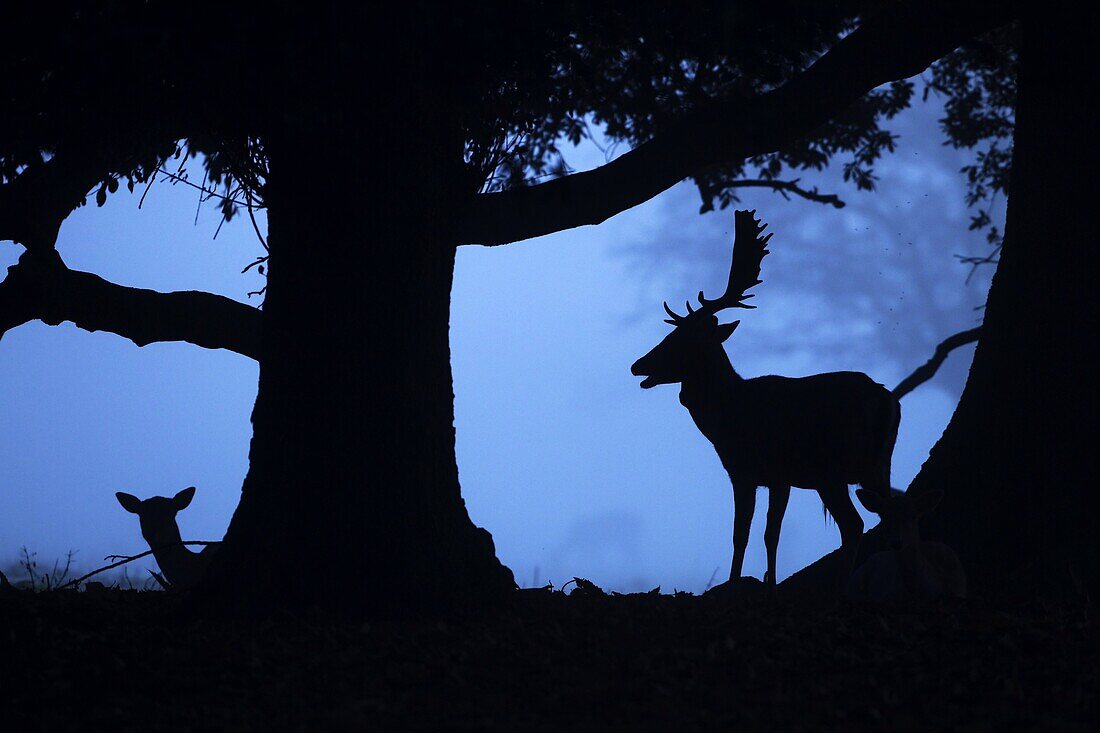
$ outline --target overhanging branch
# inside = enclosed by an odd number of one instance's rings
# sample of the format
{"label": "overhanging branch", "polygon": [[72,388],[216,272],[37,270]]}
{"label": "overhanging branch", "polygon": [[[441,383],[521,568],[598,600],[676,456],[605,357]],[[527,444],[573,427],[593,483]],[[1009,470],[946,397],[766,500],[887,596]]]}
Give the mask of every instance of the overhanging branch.
{"label": "overhanging branch", "polygon": [[257,309],[222,296],[198,291],[162,292],[116,285],[90,273],[69,270],[55,252],[35,253],[28,251],[8,271],[8,276],[0,285],[0,338],[10,329],[37,318],[52,326],[68,320],[86,331],[106,331],[125,337],[141,347],[156,342],[181,341],[212,349],[223,348],[259,360],[263,314]]}
{"label": "overhanging branch", "polygon": [[599,224],[614,215],[646,201],[689,176],[715,166],[774,151],[785,144],[803,137],[881,84],[915,75],[968,39],[1009,20],[1011,4],[986,2],[961,3],[954,0],[930,0],[894,7],[868,20],[838,43],[807,70],[775,90],[749,98],[722,97],[688,115],[665,132],[599,168],[528,187],[475,196],[456,225],[456,241],[460,244],[499,245],[581,226]]}
{"label": "overhanging branch", "polygon": [[791,194],[813,202],[829,205],[839,209],[847,205],[835,194],[823,194],[817,188],[805,189],[798,185],[800,179],[795,179],[788,181],[768,179],[739,179],[723,185],[728,188],[747,187],[760,187],[772,189],[788,199]]}
{"label": "overhanging branch", "polygon": [[935,349],[932,357],[924,364],[919,367],[897,385],[892,392],[895,397],[899,399],[933,377],[952,350],[967,344],[977,341],[981,336],[981,325],[955,334],[942,341]]}

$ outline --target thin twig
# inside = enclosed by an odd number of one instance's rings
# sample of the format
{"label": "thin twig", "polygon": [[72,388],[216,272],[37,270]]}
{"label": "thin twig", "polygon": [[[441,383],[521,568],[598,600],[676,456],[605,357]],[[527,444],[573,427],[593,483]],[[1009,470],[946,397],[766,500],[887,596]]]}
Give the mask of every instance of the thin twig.
{"label": "thin twig", "polygon": [[[244,205],[242,200],[221,194],[211,189],[200,186],[183,177],[171,173],[162,168],[158,168],[157,172],[176,182],[182,183],[203,192],[209,197],[216,198],[229,201],[236,205]],[[261,205],[255,208],[266,208]]]}
{"label": "thin twig", "polygon": [[952,350],[959,347],[976,341],[980,338],[982,327],[978,326],[968,330],[957,333],[947,338],[937,346],[931,358],[899,383],[892,391],[893,395],[899,399],[933,377]]}
{"label": "thin twig", "polygon": [[738,180],[725,184],[726,188],[743,187],[763,187],[772,189],[789,199],[788,194],[793,194],[808,200],[829,205],[839,209],[845,207],[846,203],[835,194],[821,194],[816,187],[812,189],[804,189],[798,185],[800,178],[788,181],[769,179],[748,179]]}
{"label": "thin twig", "polygon": [[197,226],[202,204],[204,202],[202,190],[204,190],[208,174],[208,171],[204,170],[204,174],[202,184],[200,184],[200,193],[196,208],[196,211],[194,219],[193,226]]}
{"label": "thin twig", "polygon": [[971,266],[970,272],[966,276],[965,284],[969,284],[974,275],[982,265],[992,264],[995,265],[999,264],[999,256],[1003,245],[997,244],[989,254],[982,256],[969,256],[956,254],[955,256],[962,264],[966,264]]}
{"label": "thin twig", "polygon": [[255,206],[252,194],[250,188],[246,187],[244,190],[246,198],[248,215],[251,221],[256,234],[265,251],[269,251],[268,243],[262,234],[254,215],[254,210]]}
{"label": "thin twig", "polygon": [[148,182],[142,195],[139,201],[138,208],[140,210],[152,186],[156,180],[156,174],[154,173],[148,176]]}
{"label": "thin twig", "polygon": [[245,267],[241,272],[242,274],[247,273],[251,269],[256,266],[264,264],[269,258],[268,256],[263,256],[257,258],[257,259]]}
{"label": "thin twig", "polygon": [[57,587],[55,590],[60,590],[76,586],[91,577],[107,570],[113,569],[120,566],[149,555],[153,554],[157,551],[178,545],[216,545],[221,543],[217,541],[184,541],[158,547],[132,556],[120,556],[110,555],[104,559],[120,557],[125,558],[118,561],[95,570],[65,584]]}
{"label": "thin twig", "polygon": [[714,581],[721,566],[716,566],[705,587],[704,592],[711,589],[714,585]]}

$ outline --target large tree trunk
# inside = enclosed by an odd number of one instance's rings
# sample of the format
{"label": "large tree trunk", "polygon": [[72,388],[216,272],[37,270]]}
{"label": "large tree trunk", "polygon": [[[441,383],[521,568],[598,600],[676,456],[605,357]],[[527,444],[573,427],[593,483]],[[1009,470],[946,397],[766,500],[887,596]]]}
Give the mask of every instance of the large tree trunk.
{"label": "large tree trunk", "polygon": [[910,490],[945,489],[943,505],[921,525],[926,536],[942,538],[956,548],[973,581],[989,590],[1001,590],[1009,572],[1041,556],[1064,566],[1072,562],[1077,574],[1096,579],[1098,536],[1091,498],[1096,488],[1097,395],[1094,338],[1097,313],[1095,211],[1095,102],[1092,43],[1096,32],[1095,11],[1052,10],[1044,4],[1044,13],[1028,12],[1024,18],[1014,157],[1004,251],[989,294],[982,335],[965,390],[953,419]]}
{"label": "large tree trunk", "polygon": [[[251,612],[264,607],[326,607],[370,614],[450,613],[495,602],[514,586],[510,571],[497,561],[490,534],[472,525],[460,495],[454,449],[453,400],[449,346],[449,313],[454,255],[449,233],[462,172],[462,141],[447,114],[446,95],[432,93],[425,62],[393,51],[383,60],[364,37],[361,48],[306,47],[290,64],[284,121],[268,138],[271,168],[268,186],[270,261],[261,366],[248,473],[239,506],[199,597]],[[357,108],[361,98],[369,98],[376,109]]]}

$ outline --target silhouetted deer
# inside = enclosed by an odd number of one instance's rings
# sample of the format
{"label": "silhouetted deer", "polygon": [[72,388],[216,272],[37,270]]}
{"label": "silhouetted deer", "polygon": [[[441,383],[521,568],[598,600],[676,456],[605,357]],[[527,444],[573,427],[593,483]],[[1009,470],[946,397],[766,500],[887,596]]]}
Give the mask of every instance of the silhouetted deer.
{"label": "silhouetted deer", "polygon": [[173,498],[153,497],[143,500],[124,492],[117,492],[116,497],[121,506],[127,511],[138,515],[142,535],[150,547],[162,573],[173,589],[186,589],[194,586],[202,577],[216,550],[218,545],[206,545],[200,553],[192,552],[183,544],[175,515],[190,504],[196,490],[194,486],[179,491]]}
{"label": "silhouetted deer", "polygon": [[967,592],[965,572],[954,551],[942,543],[920,540],[918,525],[920,517],[932,511],[943,497],[943,491],[934,491],[915,496],[892,489],[886,497],[860,489],[855,494],[864,507],[880,516],[882,531],[892,548],[874,554],[856,569],[848,583],[847,594],[852,599],[886,603],[923,601],[946,597],[964,598]]}
{"label": "silhouetted deer", "polygon": [[770,493],[765,539],[768,569],[764,581],[774,586],[777,547],[791,486],[816,490],[839,527],[850,574],[864,525],[849,496],[848,484],[859,484],[885,495],[889,490],[891,459],[900,418],[900,404],[887,389],[860,372],[837,372],[798,378],[772,376],[744,379],[733,369],[723,345],[741,321],[721,325],[714,314],[727,308],[749,308],[746,291],[759,283],[760,266],[771,234],[760,238],[765,227],[754,218],[756,211],[738,211],[735,215],[735,241],[727,289],[721,297],[711,301],[699,293],[700,308],[679,316],[664,304],[674,330],[632,366],[632,374],[645,377],[640,386],[646,388],[665,383],[681,383],[680,399],[703,434],[712,442],[733,485],[735,512],[731,580],[740,577],[758,486],[768,486]]}

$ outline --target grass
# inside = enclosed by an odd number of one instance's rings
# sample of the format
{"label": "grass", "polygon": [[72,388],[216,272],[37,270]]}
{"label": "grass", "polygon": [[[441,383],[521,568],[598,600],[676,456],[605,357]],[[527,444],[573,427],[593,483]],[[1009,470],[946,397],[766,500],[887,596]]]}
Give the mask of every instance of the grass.
{"label": "grass", "polygon": [[[37,553],[22,546],[17,560],[9,562],[6,567],[0,568],[0,575],[16,588],[36,592],[48,592],[56,590],[79,578],[82,574],[76,561],[77,551],[70,549],[64,559],[56,558],[51,565],[40,564]],[[150,570],[150,577],[135,581],[130,575],[130,569],[126,565],[94,575],[94,582],[107,587],[135,590],[153,590],[160,586]]]}
{"label": "grass", "polygon": [[317,615],[246,624],[190,618],[172,594],[97,587],[90,592],[0,593],[0,707],[11,730],[116,729],[145,730],[652,730],[685,729],[758,730],[1094,730],[1100,686],[1100,632],[1092,605],[992,605],[978,601],[887,609],[831,603],[794,603],[752,591],[734,595],[605,594],[590,583],[576,582],[567,593],[545,590],[519,591],[515,607],[499,616],[456,623],[349,624]]}

